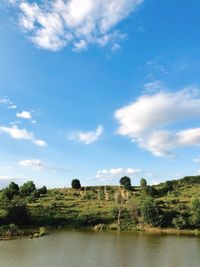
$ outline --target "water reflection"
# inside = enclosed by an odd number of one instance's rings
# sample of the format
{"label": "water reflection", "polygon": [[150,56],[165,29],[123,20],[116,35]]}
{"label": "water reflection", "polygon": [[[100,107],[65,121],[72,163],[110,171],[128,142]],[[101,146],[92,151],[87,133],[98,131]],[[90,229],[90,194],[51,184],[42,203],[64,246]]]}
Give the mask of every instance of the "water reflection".
{"label": "water reflection", "polygon": [[26,239],[0,242],[0,266],[5,267],[72,267],[146,267],[200,267],[200,238],[196,237],[171,236],[163,235],[153,235],[141,233],[119,233],[115,232],[111,233],[105,232],[57,231],[46,237],[32,240]]}

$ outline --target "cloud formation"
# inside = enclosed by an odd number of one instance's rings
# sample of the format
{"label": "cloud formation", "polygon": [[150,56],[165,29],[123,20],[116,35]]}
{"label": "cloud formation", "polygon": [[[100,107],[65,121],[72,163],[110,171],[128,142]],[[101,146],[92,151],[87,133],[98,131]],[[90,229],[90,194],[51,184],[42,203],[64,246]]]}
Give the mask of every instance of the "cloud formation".
{"label": "cloud formation", "polygon": [[96,176],[96,178],[102,180],[100,181],[111,180],[115,178],[119,178],[126,175],[128,176],[132,176],[141,172],[141,170],[140,169],[128,168],[113,168],[109,169],[106,169],[98,170]]}
{"label": "cloud formation", "polygon": [[0,97],[0,104],[7,106],[8,109],[14,109],[18,107],[6,96],[3,97]]}
{"label": "cloud formation", "polygon": [[12,137],[13,139],[22,140],[28,140],[35,144],[39,146],[46,146],[46,142],[40,139],[35,138],[34,133],[30,132],[25,129],[21,129],[16,125],[14,125],[10,127],[0,126],[0,133],[6,133]]}
{"label": "cloud formation", "polygon": [[124,35],[114,28],[119,22],[128,17],[131,13],[136,11],[137,7],[141,5],[145,0],[95,0],[97,1],[89,0],[49,0],[44,3],[35,1],[25,0],[16,0],[18,1],[8,0],[11,4],[19,9],[19,24],[26,33],[28,37],[37,47],[54,51],[59,50],[68,45],[72,46],[75,51],[85,50],[91,44],[96,44],[100,46],[104,46],[111,42],[115,49],[118,48],[115,44],[118,40],[123,39]]}
{"label": "cloud formation", "polygon": [[119,123],[118,134],[122,136],[126,136],[131,139],[131,141],[135,142],[141,147],[149,151],[156,156],[160,156],[171,155],[173,148],[180,147],[200,145],[200,127],[195,128],[172,130],[169,127],[182,122],[186,122],[188,120],[200,118],[200,111],[199,107],[200,103],[200,98],[197,90],[189,88],[173,93],[164,91],[151,95],[144,95],[140,97],[132,103],[120,109],[115,112],[115,117]]}
{"label": "cloud formation", "polygon": [[18,164],[23,167],[28,167],[34,169],[32,170],[41,171],[47,171],[53,173],[59,173],[63,172],[65,173],[69,171],[69,169],[64,167],[56,166],[49,165],[45,163],[39,159],[26,159],[19,161]]}
{"label": "cloud formation", "polygon": [[42,169],[43,167],[43,162],[41,160],[35,159],[26,159],[28,160],[23,160],[19,161],[19,165],[25,167],[30,167],[38,171]]}
{"label": "cloud formation", "polygon": [[88,145],[98,140],[103,133],[103,127],[104,126],[100,125],[98,126],[97,126],[96,130],[92,131],[85,132],[83,131],[79,131],[71,133],[68,137],[70,140],[74,140],[77,141],[82,142],[87,145]]}
{"label": "cloud formation", "polygon": [[19,118],[28,119],[32,119],[32,115],[31,112],[25,111],[21,111],[23,112],[16,113],[16,117]]}
{"label": "cloud formation", "polygon": [[198,163],[200,163],[200,156],[197,157],[193,159],[193,162]]}

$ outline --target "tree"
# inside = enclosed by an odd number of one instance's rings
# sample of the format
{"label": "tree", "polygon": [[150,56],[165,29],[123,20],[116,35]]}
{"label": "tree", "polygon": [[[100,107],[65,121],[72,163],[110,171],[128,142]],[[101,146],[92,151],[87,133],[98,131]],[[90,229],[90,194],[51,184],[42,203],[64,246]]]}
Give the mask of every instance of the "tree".
{"label": "tree", "polygon": [[39,189],[41,194],[43,195],[47,194],[47,190],[46,186],[44,186]]}
{"label": "tree", "polygon": [[32,194],[34,198],[40,197],[41,194],[40,189],[35,189],[33,193]]}
{"label": "tree", "polygon": [[8,200],[12,200],[14,196],[18,195],[19,193],[19,187],[16,183],[12,182],[11,182],[8,187],[6,187],[3,191],[3,197],[7,198]]}
{"label": "tree", "polygon": [[147,194],[149,196],[154,198],[157,194],[157,191],[154,186],[149,186],[147,185],[145,189],[145,191]]}
{"label": "tree", "polygon": [[158,206],[156,205],[154,201],[151,197],[148,197],[142,201],[141,206],[141,213],[143,217],[145,223],[149,224],[153,226],[159,226],[160,223],[159,212]]}
{"label": "tree", "polygon": [[123,186],[127,183],[131,184],[131,179],[129,177],[125,176],[121,178],[119,182],[121,183],[119,184]]}
{"label": "tree", "polygon": [[171,181],[166,181],[164,185],[164,190],[166,193],[172,191],[173,189],[173,182]]}
{"label": "tree", "polygon": [[147,186],[147,182],[146,179],[142,178],[141,178],[140,182],[140,186],[143,191]]}
{"label": "tree", "polygon": [[80,189],[81,188],[81,184],[79,180],[77,179],[73,179],[71,183],[72,188],[75,189]]}
{"label": "tree", "polygon": [[192,209],[194,213],[194,221],[195,227],[198,227],[199,229],[200,225],[200,200],[198,199],[194,199],[192,202]]}
{"label": "tree", "polygon": [[124,189],[128,191],[132,190],[131,189],[131,183],[130,182],[126,182],[124,186]]}
{"label": "tree", "polygon": [[28,209],[26,205],[20,198],[21,197],[16,197],[8,206],[7,204],[6,211],[7,215],[6,218],[8,223],[13,223],[19,226],[29,225],[28,224],[30,219],[30,215]]}
{"label": "tree", "polygon": [[117,215],[118,227],[120,227],[120,221],[123,209],[124,199],[122,195],[122,192],[120,191],[118,192],[116,192],[114,198],[115,198],[115,202],[117,206],[117,212],[118,210]]}
{"label": "tree", "polygon": [[35,184],[34,185],[33,181],[29,181],[25,183],[20,187],[20,195],[24,197],[30,196],[36,189]]}

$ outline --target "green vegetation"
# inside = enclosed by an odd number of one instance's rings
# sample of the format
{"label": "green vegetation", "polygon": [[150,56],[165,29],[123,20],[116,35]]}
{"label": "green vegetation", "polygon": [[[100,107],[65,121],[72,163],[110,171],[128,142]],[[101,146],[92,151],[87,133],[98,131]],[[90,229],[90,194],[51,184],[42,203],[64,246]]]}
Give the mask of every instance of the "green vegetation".
{"label": "green vegetation", "polygon": [[[15,235],[21,233],[19,229],[27,226],[31,227],[54,226],[79,228],[82,227],[94,227],[94,229],[113,230],[125,230],[140,229],[144,230],[148,228],[165,229],[190,230],[198,232],[200,229],[200,176],[194,176],[176,180],[168,181],[155,186],[149,186],[144,178],[141,179],[140,186],[131,186],[131,179],[123,176],[120,180],[120,186],[105,186],[81,187],[80,181],[77,179],[72,180],[72,188],[54,189],[47,190],[45,186],[41,188],[37,189],[31,180],[20,186],[12,182],[9,186],[0,191],[0,235],[7,233]],[[41,236],[44,234],[41,229],[36,235]]]}
{"label": "green vegetation", "polygon": [[140,186],[142,190],[145,190],[147,186],[147,181],[145,180],[147,179],[141,178],[140,182]]}
{"label": "green vegetation", "polygon": [[131,184],[131,179],[129,177],[125,176],[121,178],[119,182],[121,183],[119,184],[123,186],[127,183]]}
{"label": "green vegetation", "polygon": [[73,189],[80,189],[81,187],[80,181],[78,179],[74,179],[74,181],[73,179],[71,184]]}

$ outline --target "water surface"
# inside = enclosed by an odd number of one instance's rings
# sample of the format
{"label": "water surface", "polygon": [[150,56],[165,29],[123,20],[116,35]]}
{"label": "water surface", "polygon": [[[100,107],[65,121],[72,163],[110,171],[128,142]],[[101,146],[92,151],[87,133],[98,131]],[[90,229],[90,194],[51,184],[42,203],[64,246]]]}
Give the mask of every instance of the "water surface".
{"label": "water surface", "polygon": [[141,233],[94,232],[86,231],[72,231],[60,230],[54,231],[48,236],[36,239],[21,239],[9,241],[0,241],[0,266],[3,267],[147,267],[200,267],[200,237],[156,235]]}

